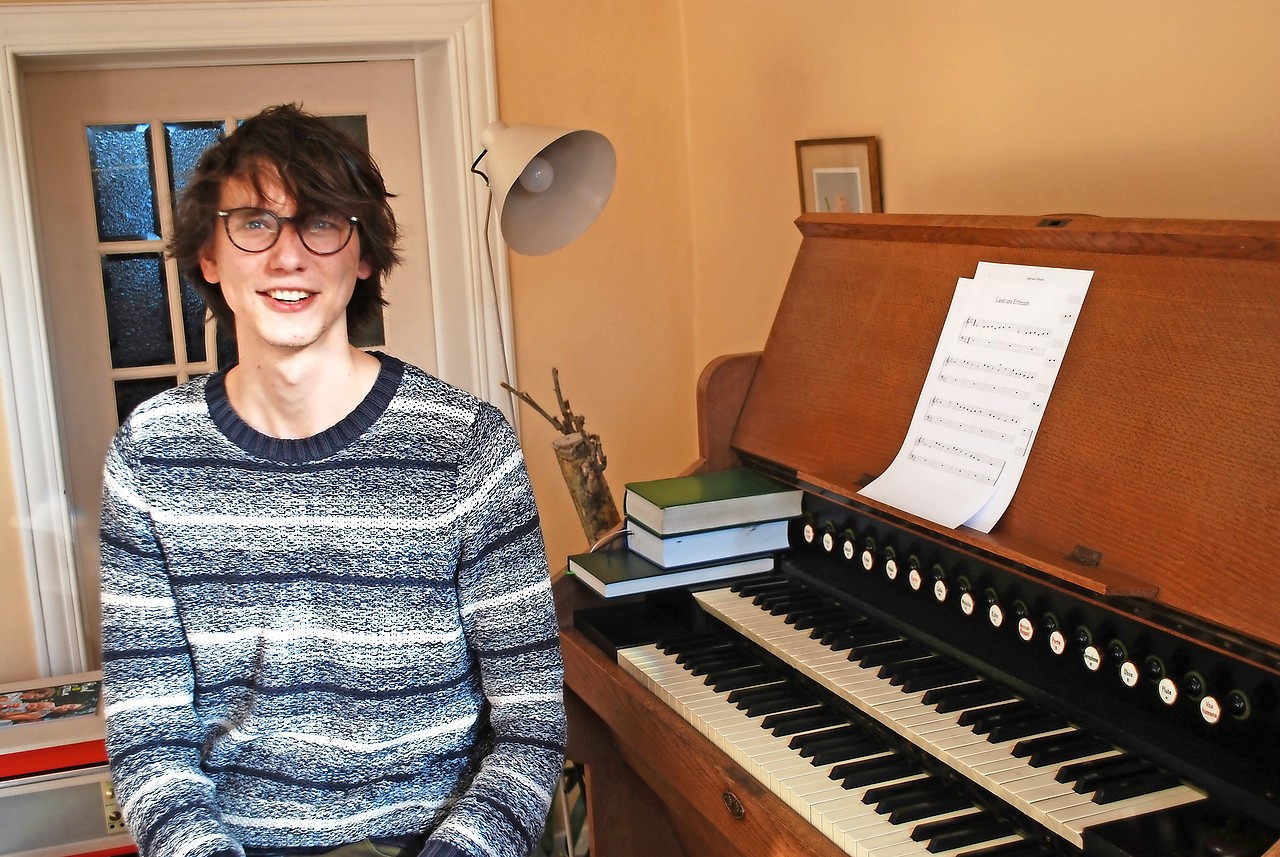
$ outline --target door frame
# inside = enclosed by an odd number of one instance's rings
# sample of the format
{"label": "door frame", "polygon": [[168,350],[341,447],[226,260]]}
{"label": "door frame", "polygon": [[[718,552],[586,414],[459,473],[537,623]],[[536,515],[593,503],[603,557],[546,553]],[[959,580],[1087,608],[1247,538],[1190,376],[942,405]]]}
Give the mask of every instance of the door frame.
{"label": "door frame", "polygon": [[207,0],[203,2],[61,3],[0,7],[0,315],[6,339],[0,347],[0,376],[25,570],[41,672],[46,676],[80,672],[92,661],[86,652],[69,508],[67,503],[50,353],[45,322],[34,211],[23,120],[22,77],[28,69],[187,66],[406,58],[414,62],[427,227],[428,266],[432,277],[439,375],[498,405],[512,418],[510,398],[501,389],[510,355],[511,312],[505,248],[488,216],[488,190],[468,172],[483,128],[498,115],[490,0]]}

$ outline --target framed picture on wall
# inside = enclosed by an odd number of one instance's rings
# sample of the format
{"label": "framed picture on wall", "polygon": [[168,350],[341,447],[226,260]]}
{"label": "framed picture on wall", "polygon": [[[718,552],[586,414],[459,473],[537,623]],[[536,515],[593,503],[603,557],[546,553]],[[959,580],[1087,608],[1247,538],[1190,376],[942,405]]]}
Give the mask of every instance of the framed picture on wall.
{"label": "framed picture on wall", "polygon": [[869,136],[839,138],[800,140],[795,143],[802,212],[882,212],[877,137]]}

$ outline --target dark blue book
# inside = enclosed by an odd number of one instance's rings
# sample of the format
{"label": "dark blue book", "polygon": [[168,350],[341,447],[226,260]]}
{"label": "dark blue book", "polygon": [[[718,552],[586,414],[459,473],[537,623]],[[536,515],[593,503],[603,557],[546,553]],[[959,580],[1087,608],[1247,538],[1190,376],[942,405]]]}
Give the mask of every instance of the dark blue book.
{"label": "dark blue book", "polygon": [[717,563],[711,563],[674,569],[663,568],[626,549],[612,549],[568,556],[568,571],[595,591],[606,597],[614,597],[683,586],[689,586],[769,571],[774,568],[774,557],[760,556]]}

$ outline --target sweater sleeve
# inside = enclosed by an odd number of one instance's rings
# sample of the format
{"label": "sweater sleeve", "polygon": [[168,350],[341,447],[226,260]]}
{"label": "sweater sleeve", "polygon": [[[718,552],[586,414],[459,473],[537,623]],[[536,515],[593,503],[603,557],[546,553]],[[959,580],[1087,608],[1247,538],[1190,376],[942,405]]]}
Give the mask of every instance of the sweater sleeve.
{"label": "sweater sleeve", "polygon": [[151,528],[150,505],[138,483],[135,465],[128,459],[128,424],[110,446],[105,466],[100,538],[102,559],[102,630],[107,747],[114,787],[126,821],[143,857],[241,857],[243,850],[222,826],[212,784],[200,769],[199,756],[203,738],[193,705],[193,671],[178,612],[170,587],[164,557]]}
{"label": "sweater sleeve", "polygon": [[563,696],[563,668],[544,547],[533,495],[515,434],[497,409],[483,404],[474,425],[459,473],[461,546],[456,572],[464,629],[478,663],[493,734],[493,745],[481,760],[472,783],[432,835],[422,856],[460,854],[493,857],[524,857],[534,848],[542,831],[557,778],[562,773],[566,730]]}

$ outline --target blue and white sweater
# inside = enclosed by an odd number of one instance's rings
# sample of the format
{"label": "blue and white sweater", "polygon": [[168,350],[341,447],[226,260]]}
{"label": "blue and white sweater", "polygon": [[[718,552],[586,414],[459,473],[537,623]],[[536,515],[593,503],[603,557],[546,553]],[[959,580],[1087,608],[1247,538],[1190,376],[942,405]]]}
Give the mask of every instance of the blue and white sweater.
{"label": "blue and white sweater", "polygon": [[369,837],[431,833],[423,855],[525,856],[537,841],[562,764],[565,735],[561,658],[539,523],[520,448],[498,410],[396,359],[379,354],[383,369],[365,401],[338,425],[309,439],[281,440],[261,435],[237,417],[227,399],[221,374],[194,380],[142,404],[121,427],[107,456],[102,514],[103,636],[108,751],[119,803],[144,857],[230,857],[248,853],[308,853]]}

